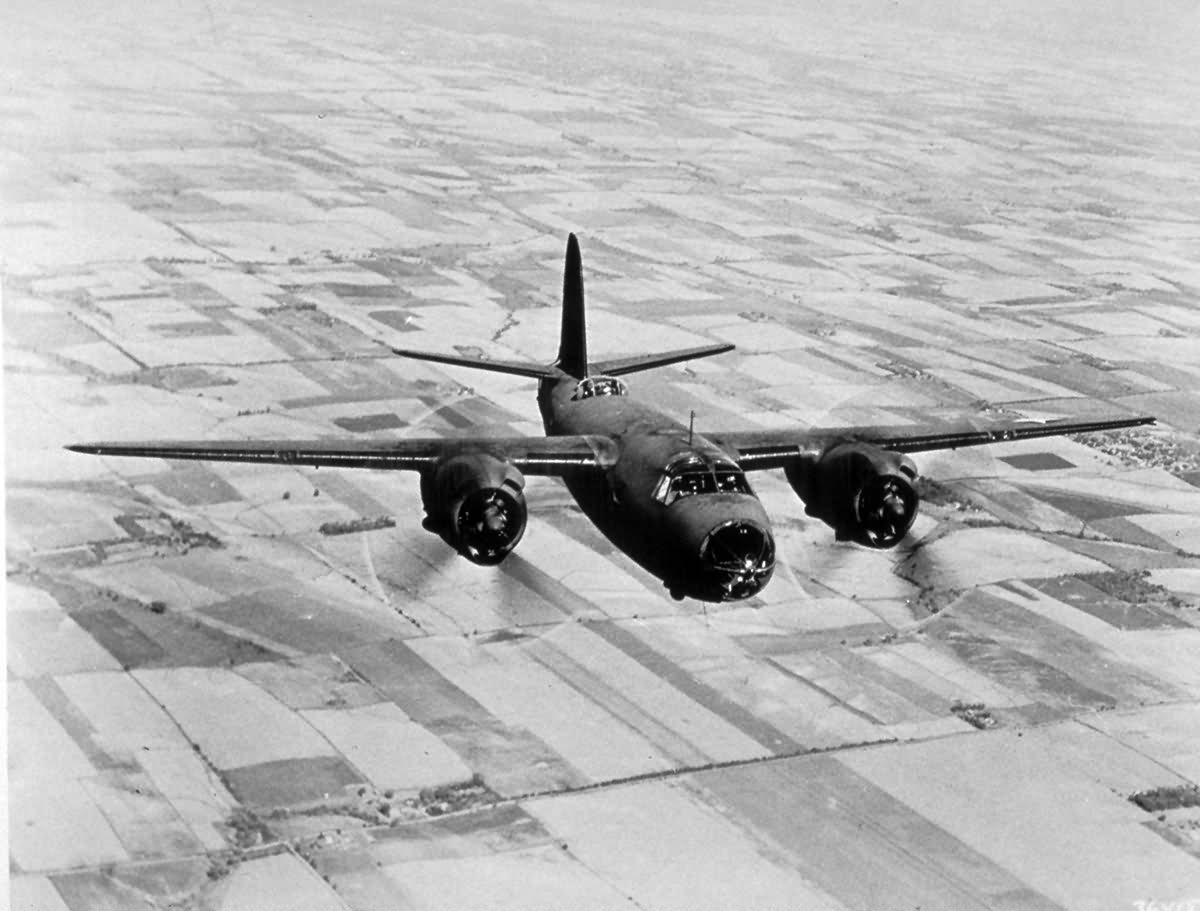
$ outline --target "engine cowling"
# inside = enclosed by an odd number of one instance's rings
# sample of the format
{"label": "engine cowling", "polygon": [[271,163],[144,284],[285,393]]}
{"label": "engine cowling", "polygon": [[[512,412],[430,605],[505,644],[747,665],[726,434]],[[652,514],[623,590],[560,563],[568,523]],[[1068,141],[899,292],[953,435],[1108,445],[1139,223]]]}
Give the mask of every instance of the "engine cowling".
{"label": "engine cowling", "polygon": [[464,557],[477,564],[492,565],[499,563],[516,547],[524,532],[527,520],[527,510],[523,493],[524,477],[516,467],[490,454],[477,452],[453,455],[438,462],[421,476],[421,495],[426,514],[424,526],[439,535]]}
{"label": "engine cowling", "polygon": [[888,548],[895,546],[911,527],[919,507],[919,497],[914,487],[917,470],[912,460],[901,454],[863,443],[848,443],[835,446],[818,456],[797,459],[784,468],[787,479],[806,507],[806,512],[834,528],[838,540],[852,540],[867,547]]}

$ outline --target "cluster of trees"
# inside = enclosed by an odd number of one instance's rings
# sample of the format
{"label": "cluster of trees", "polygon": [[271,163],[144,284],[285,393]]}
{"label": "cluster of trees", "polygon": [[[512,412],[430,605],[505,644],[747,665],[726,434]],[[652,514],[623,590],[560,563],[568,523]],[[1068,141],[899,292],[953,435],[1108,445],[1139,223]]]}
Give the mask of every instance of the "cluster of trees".
{"label": "cluster of trees", "polygon": [[1130,800],[1145,811],[1154,813],[1184,807],[1200,807],[1200,787],[1188,784],[1173,786],[1164,786],[1136,793],[1130,796]]}

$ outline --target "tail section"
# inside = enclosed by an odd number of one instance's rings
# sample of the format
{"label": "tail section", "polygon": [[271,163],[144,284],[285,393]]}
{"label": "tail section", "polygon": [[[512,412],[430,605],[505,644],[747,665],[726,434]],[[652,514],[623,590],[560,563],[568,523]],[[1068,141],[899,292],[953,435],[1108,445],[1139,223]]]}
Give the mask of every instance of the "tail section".
{"label": "tail section", "polygon": [[542,379],[556,377],[564,373],[577,379],[585,379],[591,372],[614,376],[626,374],[722,353],[734,349],[732,344],[717,344],[648,355],[642,355],[606,360],[595,365],[595,370],[590,370],[587,352],[584,287],[580,249],[576,236],[572,233],[568,236],[563,285],[563,304],[559,353],[554,366],[544,366],[522,361],[508,361],[398,349],[392,349],[397,355],[445,364]]}
{"label": "tail section", "polygon": [[572,232],[568,238],[565,263],[563,287],[563,303],[560,346],[556,365],[572,377],[583,379],[588,375],[588,366],[585,319],[585,301],[580,248],[576,237]]}
{"label": "tail section", "polygon": [[734,349],[733,344],[720,344],[673,351],[660,354],[644,355],[608,360],[592,365],[588,363],[585,317],[585,300],[580,249],[576,236],[572,233],[568,238],[565,263],[563,291],[563,304],[560,345],[556,366],[569,375],[579,379],[585,378],[589,373],[616,376],[722,353]]}

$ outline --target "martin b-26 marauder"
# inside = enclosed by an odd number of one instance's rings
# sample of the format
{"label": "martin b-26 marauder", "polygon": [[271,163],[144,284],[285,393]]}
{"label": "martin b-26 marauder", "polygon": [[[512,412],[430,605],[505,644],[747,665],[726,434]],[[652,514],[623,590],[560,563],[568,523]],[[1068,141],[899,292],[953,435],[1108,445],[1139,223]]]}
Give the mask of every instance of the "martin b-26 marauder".
{"label": "martin b-26 marauder", "polygon": [[895,546],[910,529],[918,510],[917,472],[910,453],[1153,424],[1153,418],[1138,416],[1100,420],[994,424],[987,427],[854,427],[700,433],[631,398],[621,375],[730,351],[728,343],[590,363],[587,353],[582,268],[577,239],[569,236],[566,255],[560,346],[556,362],[548,365],[399,350],[406,357],[535,378],[546,437],[485,437],[352,441],[101,442],[67,447],[78,452],[106,455],[419,471],[426,526],[473,563],[498,564],[519,542],[526,527],[525,474],[561,477],[582,510],[615,545],[662,581],[674,597],[716,601],[744,600],[761,590],[775,570],[775,548],[768,517],[745,477],[748,471],[781,468],[809,514],[834,528],[837,538],[875,549]]}

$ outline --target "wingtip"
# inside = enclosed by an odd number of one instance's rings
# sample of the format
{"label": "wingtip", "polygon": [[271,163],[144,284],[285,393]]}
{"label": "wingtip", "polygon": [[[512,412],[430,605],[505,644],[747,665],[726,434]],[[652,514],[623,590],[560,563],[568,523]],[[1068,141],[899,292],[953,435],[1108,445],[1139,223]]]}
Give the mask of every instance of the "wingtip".
{"label": "wingtip", "polygon": [[1119,418],[1112,421],[1113,424],[1119,425],[1116,429],[1124,429],[1145,426],[1155,425],[1157,422],[1157,417],[1149,415],[1137,415],[1127,418]]}

